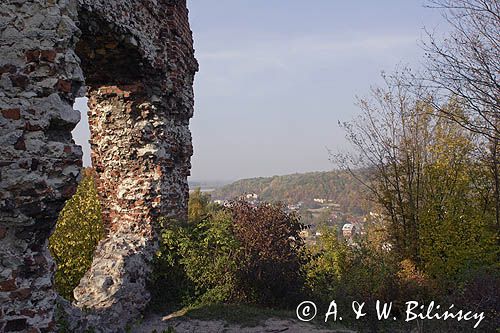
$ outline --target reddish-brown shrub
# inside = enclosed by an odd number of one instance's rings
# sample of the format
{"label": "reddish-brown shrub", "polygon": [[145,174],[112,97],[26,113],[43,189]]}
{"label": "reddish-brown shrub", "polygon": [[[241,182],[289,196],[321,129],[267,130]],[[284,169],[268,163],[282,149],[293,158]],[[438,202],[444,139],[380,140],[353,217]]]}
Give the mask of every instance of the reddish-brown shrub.
{"label": "reddish-brown shrub", "polygon": [[238,200],[231,203],[231,210],[233,218],[235,236],[241,245],[241,251],[238,260],[238,271],[239,289],[246,300],[265,305],[282,305],[293,304],[298,298],[304,282],[302,267],[304,259],[302,253],[304,242],[299,234],[305,227],[300,221],[296,214],[286,212],[284,205],[265,203],[254,205],[242,200]]}

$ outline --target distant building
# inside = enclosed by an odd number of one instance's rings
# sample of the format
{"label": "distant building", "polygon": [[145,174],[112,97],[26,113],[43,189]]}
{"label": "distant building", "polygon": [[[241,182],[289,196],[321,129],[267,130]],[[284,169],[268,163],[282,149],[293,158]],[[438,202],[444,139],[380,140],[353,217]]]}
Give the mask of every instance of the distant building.
{"label": "distant building", "polygon": [[342,211],[341,210],[341,205],[336,203],[332,203],[331,206],[332,210],[338,212]]}
{"label": "distant building", "polygon": [[230,202],[227,200],[214,200],[213,202],[216,204],[226,207],[229,207],[230,206]]}
{"label": "distant building", "polygon": [[254,200],[258,199],[258,195],[254,193],[247,193],[245,196],[245,198],[249,200],[253,199]]}
{"label": "distant building", "polygon": [[314,198],[313,201],[319,203],[323,204],[328,201],[326,200],[328,199],[318,198]]}
{"label": "distant building", "polygon": [[350,223],[347,223],[343,225],[342,229],[342,233],[345,238],[350,238],[354,236],[355,232],[355,227],[354,225]]}

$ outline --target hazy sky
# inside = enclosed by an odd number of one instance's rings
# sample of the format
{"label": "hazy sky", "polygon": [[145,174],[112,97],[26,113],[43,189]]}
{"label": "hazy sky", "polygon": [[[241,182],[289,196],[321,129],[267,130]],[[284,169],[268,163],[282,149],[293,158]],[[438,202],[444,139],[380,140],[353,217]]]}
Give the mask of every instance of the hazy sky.
{"label": "hazy sky", "polygon": [[[192,0],[187,2],[190,10],[190,21],[194,36],[196,55],[201,67],[195,78],[195,114],[191,122],[194,149],[191,180],[225,180],[309,171],[329,170],[334,167],[329,161],[328,149],[334,150],[345,146],[344,135],[337,125],[338,120],[349,120],[358,113],[354,97],[368,94],[370,86],[380,83],[380,73],[384,70],[390,72],[399,64],[408,64],[414,68],[420,67],[423,54],[419,41],[425,36],[424,27],[441,31],[445,28],[439,10],[424,8],[422,0],[360,0],[356,1],[336,0]],[[89,134],[84,100],[79,99],[75,107],[82,111],[82,121],[74,131],[75,141],[84,146],[85,164],[89,165],[88,141]]]}

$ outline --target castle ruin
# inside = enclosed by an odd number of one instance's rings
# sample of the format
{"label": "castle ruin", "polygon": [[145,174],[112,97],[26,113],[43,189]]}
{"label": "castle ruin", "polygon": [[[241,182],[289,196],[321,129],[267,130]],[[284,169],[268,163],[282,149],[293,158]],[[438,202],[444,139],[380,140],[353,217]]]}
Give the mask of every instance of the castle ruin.
{"label": "castle ruin", "polygon": [[198,67],[195,59],[185,0],[1,0],[0,10],[0,332],[51,332],[55,330],[55,312],[57,296],[53,288],[54,262],[47,248],[48,238],[54,229],[59,212],[76,189],[82,166],[82,149],[73,142],[71,132],[80,119],[80,114],[72,108],[76,97],[89,97],[89,122],[91,133],[92,163],[97,175],[96,181],[108,234],[99,244],[91,267],[75,291],[76,308],[90,309],[93,322],[120,333],[128,321],[138,316],[150,300],[145,281],[151,269],[150,264],[157,245],[157,225],[159,217],[185,219],[187,212],[188,186],[192,149],[189,121],[193,114],[193,79]]}

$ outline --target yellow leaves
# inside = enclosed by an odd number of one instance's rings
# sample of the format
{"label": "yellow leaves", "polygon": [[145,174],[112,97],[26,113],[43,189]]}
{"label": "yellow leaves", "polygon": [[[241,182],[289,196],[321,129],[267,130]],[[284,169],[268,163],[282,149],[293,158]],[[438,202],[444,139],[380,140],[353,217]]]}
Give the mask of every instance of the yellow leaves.
{"label": "yellow leaves", "polygon": [[49,240],[49,248],[58,266],[55,278],[55,282],[56,288],[60,294],[69,299],[73,298],[72,291],[78,285],[79,281],[84,274],[90,267],[92,260],[93,253],[99,240],[104,236],[104,229],[101,218],[101,209],[94,183],[92,173],[87,170],[79,185],[76,193],[66,204],[60,214],[55,231]]}

